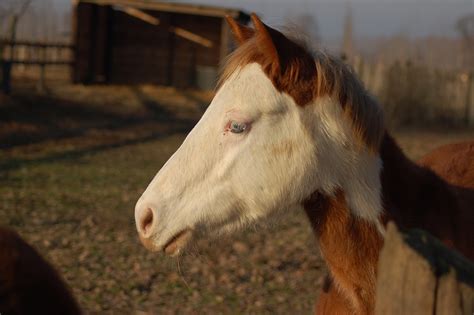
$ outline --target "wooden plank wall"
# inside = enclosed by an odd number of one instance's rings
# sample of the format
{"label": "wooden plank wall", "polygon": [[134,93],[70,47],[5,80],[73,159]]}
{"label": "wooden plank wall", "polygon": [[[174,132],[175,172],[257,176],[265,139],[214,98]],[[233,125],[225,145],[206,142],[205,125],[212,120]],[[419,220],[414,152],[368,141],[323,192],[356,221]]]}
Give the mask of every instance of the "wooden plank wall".
{"label": "wooden plank wall", "polygon": [[111,32],[110,83],[127,84],[144,83],[167,84],[167,61],[169,57],[169,33],[165,28],[169,23],[169,16],[153,12],[150,14],[160,19],[161,27],[155,26],[138,19],[130,16],[120,11],[113,11],[113,22]]}
{"label": "wooden plank wall", "polygon": [[87,3],[79,3],[76,8],[75,14],[76,18],[75,23],[75,39],[76,43],[75,58],[73,77],[74,82],[79,83],[102,83],[107,82],[108,78],[109,66],[110,41],[109,36],[110,25],[112,21],[112,9],[108,6],[99,6]]}
{"label": "wooden plank wall", "polygon": [[90,67],[91,61],[91,53],[93,49],[91,39],[93,35],[93,24],[92,26],[94,11],[94,5],[85,3],[81,3],[76,6],[75,13],[75,23],[74,27],[75,35],[75,44],[76,48],[75,55],[75,59],[73,75],[73,81],[76,83],[86,83],[92,80]]}
{"label": "wooden plank wall", "polygon": [[[117,10],[113,9],[109,6],[100,6],[84,3],[80,3],[77,8],[76,46],[77,44],[74,81],[80,83],[93,83],[134,84],[149,83],[163,85],[172,85],[180,88],[195,86],[196,66],[212,66],[217,68],[220,62],[221,24],[222,18],[152,11],[145,12],[159,19],[160,24],[155,26]],[[171,27],[180,28],[187,30],[212,41],[213,47],[205,47],[176,35],[169,31]]]}
{"label": "wooden plank wall", "polygon": [[180,14],[173,14],[173,22],[175,26],[191,31],[212,41],[213,45],[211,49],[189,41],[183,38],[175,36],[175,44],[174,51],[175,57],[173,61],[173,86],[182,87],[188,87],[194,85],[197,66],[213,66],[218,67],[220,60],[221,26],[222,19],[213,17],[196,16]]}
{"label": "wooden plank wall", "polygon": [[110,31],[110,26],[113,21],[112,8],[108,6],[100,6],[96,8],[95,22],[93,25],[94,35],[92,39],[93,43],[94,51],[92,54],[92,65],[93,81],[99,83],[107,82],[109,78],[109,58],[111,46]]}

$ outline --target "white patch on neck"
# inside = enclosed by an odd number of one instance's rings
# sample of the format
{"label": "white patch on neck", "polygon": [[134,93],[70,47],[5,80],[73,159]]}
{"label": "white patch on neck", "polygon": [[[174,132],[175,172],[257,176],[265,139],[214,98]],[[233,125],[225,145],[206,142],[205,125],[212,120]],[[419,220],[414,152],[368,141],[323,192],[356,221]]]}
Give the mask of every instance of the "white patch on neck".
{"label": "white patch on neck", "polygon": [[383,210],[381,194],[381,187],[380,174],[382,167],[382,162],[379,156],[369,152],[367,148],[358,144],[357,140],[348,117],[344,114],[339,102],[332,97],[323,97],[317,99],[314,103],[308,106],[308,110],[313,111],[313,115],[316,119],[313,130],[318,160],[318,169],[322,191],[331,196],[338,189],[342,189],[345,194],[346,201],[350,209],[356,216],[375,223],[379,222],[379,217]]}
{"label": "white patch on neck", "polygon": [[347,202],[351,210],[359,217],[372,221],[377,221],[382,211],[381,191],[380,172],[382,167],[382,163],[379,156],[374,156],[366,152],[362,152],[361,155],[354,165],[352,176],[348,177],[343,187],[346,194]]}

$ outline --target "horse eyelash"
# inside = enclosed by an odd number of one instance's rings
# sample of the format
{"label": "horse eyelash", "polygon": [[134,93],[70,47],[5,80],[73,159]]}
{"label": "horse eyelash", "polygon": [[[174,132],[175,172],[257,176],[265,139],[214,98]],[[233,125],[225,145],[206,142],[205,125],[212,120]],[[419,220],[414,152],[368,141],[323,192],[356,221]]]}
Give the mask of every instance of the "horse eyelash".
{"label": "horse eyelash", "polygon": [[[235,121],[230,121],[229,127],[228,127],[230,132],[237,134],[239,134],[245,132],[247,129],[247,124],[242,122],[242,123]],[[233,129],[235,126],[240,127],[238,130],[238,132],[234,132]]]}

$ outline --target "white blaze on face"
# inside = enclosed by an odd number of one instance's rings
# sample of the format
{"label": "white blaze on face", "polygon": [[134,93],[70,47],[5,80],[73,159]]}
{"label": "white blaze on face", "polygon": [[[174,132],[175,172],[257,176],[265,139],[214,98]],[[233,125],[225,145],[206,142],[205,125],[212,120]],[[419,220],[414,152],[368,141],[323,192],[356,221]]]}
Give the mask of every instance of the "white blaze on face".
{"label": "white blaze on face", "polygon": [[277,90],[258,64],[250,64],[237,71],[224,83],[201,119],[187,137],[181,146],[157,174],[139,200],[135,212],[138,231],[142,231],[141,222],[145,209],[152,209],[153,223],[147,230],[146,237],[159,251],[178,233],[188,228],[210,232],[230,231],[247,223],[277,212],[294,208],[315,191],[331,194],[339,187],[346,191],[349,203],[357,214],[368,219],[376,217],[380,208],[379,158],[356,150],[347,118],[343,117],[341,106],[330,98],[318,99],[315,104],[299,108],[290,96]]}

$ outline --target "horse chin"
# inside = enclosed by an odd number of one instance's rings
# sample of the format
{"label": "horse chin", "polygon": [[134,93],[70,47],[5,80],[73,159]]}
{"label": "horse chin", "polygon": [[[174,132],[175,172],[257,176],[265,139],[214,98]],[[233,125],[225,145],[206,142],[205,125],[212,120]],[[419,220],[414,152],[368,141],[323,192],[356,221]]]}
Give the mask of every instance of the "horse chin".
{"label": "horse chin", "polygon": [[186,228],[173,236],[164,246],[163,248],[163,252],[167,255],[171,257],[175,257],[179,255],[183,250],[190,242],[193,236],[193,230],[189,228]]}
{"label": "horse chin", "polygon": [[251,222],[249,221],[237,220],[232,220],[222,225],[214,226],[205,230],[205,234],[210,238],[230,237],[246,229],[246,227],[250,226]]}

